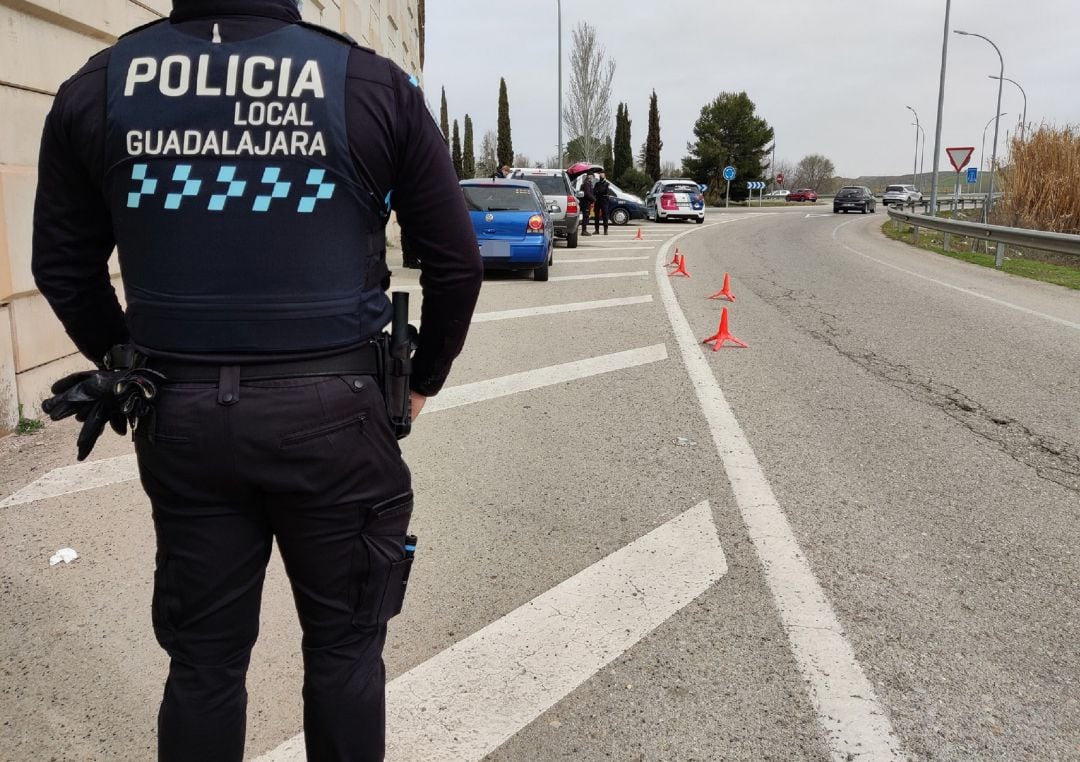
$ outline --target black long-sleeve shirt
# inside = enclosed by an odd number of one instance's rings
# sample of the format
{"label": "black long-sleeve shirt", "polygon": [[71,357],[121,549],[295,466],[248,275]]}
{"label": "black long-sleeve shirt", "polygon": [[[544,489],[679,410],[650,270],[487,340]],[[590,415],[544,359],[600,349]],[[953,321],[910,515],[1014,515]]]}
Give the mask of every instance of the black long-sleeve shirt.
{"label": "black long-sleeve shirt", "polygon": [[[412,389],[427,396],[438,392],[464,342],[482,280],[482,265],[468,213],[441,132],[427,111],[422,92],[397,70],[387,86],[362,75],[372,64],[372,53],[353,49],[349,59],[346,116],[351,153],[360,175],[379,199],[392,190],[392,205],[411,250],[420,260],[423,297],[419,346],[413,361]],[[35,281],[80,351],[98,363],[109,348],[128,339],[123,312],[109,278],[108,261],[116,241],[105,193],[106,74],[110,53],[107,49],[91,58],[58,92],[43,131],[34,219],[32,267]],[[260,36],[301,19],[293,0],[175,0],[169,22],[185,33],[209,38],[216,26],[221,39],[245,39]],[[397,68],[391,61],[379,58],[380,65]]]}

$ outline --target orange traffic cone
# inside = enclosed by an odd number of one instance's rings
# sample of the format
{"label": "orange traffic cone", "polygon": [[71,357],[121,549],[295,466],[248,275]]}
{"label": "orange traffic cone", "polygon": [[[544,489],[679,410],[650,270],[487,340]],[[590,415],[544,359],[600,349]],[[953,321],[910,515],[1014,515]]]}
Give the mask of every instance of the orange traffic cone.
{"label": "orange traffic cone", "polygon": [[669,277],[681,275],[688,278],[691,277],[685,267],[685,255],[679,255],[677,265],[677,269],[669,273]]}
{"label": "orange traffic cone", "polygon": [[728,326],[728,314],[727,309],[725,306],[722,310],[719,327],[717,333],[703,340],[705,344],[713,343],[713,352],[718,351],[725,342],[730,342],[738,347],[748,348],[748,344],[736,338],[730,334]]}
{"label": "orange traffic cone", "polygon": [[730,286],[730,277],[728,273],[725,273],[722,289],[707,298],[713,300],[715,299],[724,298],[731,302],[735,302],[735,296],[731,293]]}
{"label": "orange traffic cone", "polygon": [[678,248],[676,245],[674,255],[672,261],[668,263],[669,267],[678,265],[681,256]]}
{"label": "orange traffic cone", "polygon": [[635,240],[643,240],[642,230],[640,226],[638,226],[637,231],[635,238]]}

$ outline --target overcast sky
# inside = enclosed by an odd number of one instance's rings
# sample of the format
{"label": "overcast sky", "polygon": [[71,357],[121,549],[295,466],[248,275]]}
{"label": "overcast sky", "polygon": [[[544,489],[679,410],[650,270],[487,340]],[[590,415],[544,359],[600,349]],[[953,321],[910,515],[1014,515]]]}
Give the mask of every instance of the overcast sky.
{"label": "overcast sky", "polygon": [[[915,108],[927,134],[925,168],[931,171],[945,0],[742,0],[613,0],[598,2],[563,1],[564,89],[568,80],[570,30],[582,19],[596,28],[599,40],[616,64],[611,113],[619,101],[629,104],[635,156],[646,135],[649,93],[657,90],[664,160],[680,164],[702,106],[724,91],[745,91],[776,132],[777,160],[795,162],[810,152],[829,156],[842,176],[910,173],[915,149],[913,119],[905,104]],[[514,150],[537,162],[557,153],[557,41],[556,0],[428,0],[425,95],[437,116],[441,86],[446,88],[451,121],[471,114],[476,132],[476,150],[483,132],[496,126],[499,77],[507,79]],[[1017,81],[1028,94],[1028,122],[1080,123],[1080,0],[953,0],[950,27],[985,34],[1002,49],[1006,76]],[[994,115],[999,61],[992,47],[981,39],[950,34],[943,126],[943,146],[975,145],[977,164],[984,126]],[[1001,146],[1005,146],[1005,130],[1015,130],[1024,103],[1019,89],[1006,81],[1002,95]],[[993,124],[985,137],[988,164]],[[940,168],[949,167],[943,150]]]}

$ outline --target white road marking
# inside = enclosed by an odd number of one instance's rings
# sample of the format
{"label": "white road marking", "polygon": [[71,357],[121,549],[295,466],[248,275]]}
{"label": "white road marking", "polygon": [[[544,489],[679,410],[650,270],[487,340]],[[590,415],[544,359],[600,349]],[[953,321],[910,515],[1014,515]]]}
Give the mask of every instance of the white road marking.
{"label": "white road marking", "polygon": [[[585,244],[580,245],[575,251],[577,253],[588,253],[636,251],[644,251],[653,248],[658,244],[654,244],[651,246],[613,246]],[[556,264],[560,264],[568,262],[575,261],[575,253],[565,254],[556,258]]]}
{"label": "white road marking", "polygon": [[561,259],[558,264],[576,264],[589,263],[608,262],[631,261],[640,261],[650,259],[649,255],[643,256],[604,257],[574,259]]}
{"label": "white road marking", "polygon": [[634,271],[630,272],[596,273],[592,274],[566,276],[550,276],[549,281],[569,281],[584,280],[601,279],[625,277],[640,277],[649,275],[648,271]]}
{"label": "white road marking", "polygon": [[[483,758],[699,596],[726,573],[727,567],[708,502],[704,502],[624,547],[390,682],[387,691],[387,759],[414,762],[471,762]],[[261,757],[255,762],[302,762],[304,755],[302,733]]]}
{"label": "white road marking", "polygon": [[132,480],[139,478],[134,455],[126,455],[96,461],[92,461],[54,469],[30,484],[0,501],[0,508],[4,508]]}
{"label": "white road marking", "polygon": [[650,346],[517,373],[482,381],[465,384],[446,389],[428,400],[423,412],[443,410],[484,401],[601,374],[661,361],[667,359],[667,351],[664,344]]}
{"label": "white road marking", "polygon": [[827,217],[831,217],[834,215],[831,213],[809,213],[805,215],[805,218],[816,218]]}
{"label": "white road marking", "polygon": [[[438,411],[475,403],[508,395],[659,361],[667,358],[666,346],[660,344],[647,347],[610,354],[443,389],[440,394],[429,399],[424,408],[424,415]],[[138,479],[138,470],[134,453],[104,460],[87,462],[55,469],[0,502],[0,509]],[[651,300],[650,296],[607,301],[628,304]]]}
{"label": "white road marking", "polygon": [[833,760],[892,760],[906,758],[887,715],[862,670],[826,595],[813,573],[753,451],[723,393],[701,348],[700,338],[691,327],[678,304],[665,267],[669,248],[686,233],[670,239],[659,251],[655,267],[656,280],[684,362],[757,555],[797,663],[808,684],[809,695],[827,738]]}
{"label": "white road marking", "polygon": [[537,316],[600,309],[649,303],[653,302],[653,297],[649,295],[640,296],[551,305],[481,313],[473,314],[472,323],[478,323]]}
{"label": "white road marking", "polygon": [[841,228],[860,220],[850,220],[839,225],[832,231],[832,238],[844,249],[861,257],[906,274],[998,305],[1026,314],[1041,318],[1067,327],[1076,330],[1080,330],[1080,323],[1074,322],[1028,308],[937,279],[925,275],[896,265],[861,252],[842,242],[837,237],[837,232]]}

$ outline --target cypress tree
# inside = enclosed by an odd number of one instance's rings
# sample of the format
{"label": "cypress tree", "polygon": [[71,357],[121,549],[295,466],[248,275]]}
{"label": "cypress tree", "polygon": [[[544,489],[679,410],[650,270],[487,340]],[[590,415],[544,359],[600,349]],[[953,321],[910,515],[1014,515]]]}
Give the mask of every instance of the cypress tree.
{"label": "cypress tree", "polygon": [[463,143],[462,166],[464,178],[472,178],[476,176],[475,172],[476,168],[475,163],[473,126],[471,118],[467,113],[464,118],[464,130]]}
{"label": "cypress tree", "polygon": [[498,107],[497,140],[497,158],[500,166],[513,166],[514,154],[512,146],[511,131],[508,100],[506,83],[504,78],[500,78],[500,83]]}
{"label": "cypress tree", "polygon": [[602,164],[606,172],[610,174],[609,179],[614,179],[613,168],[614,163],[613,152],[613,144],[611,135],[608,135],[605,139],[602,149]]}
{"label": "cypress tree", "polygon": [[621,178],[624,173],[633,168],[633,154],[631,146],[631,122],[629,116],[628,106],[621,102],[617,108],[614,144],[613,169],[613,178]]}
{"label": "cypress tree", "polygon": [[663,144],[660,138],[660,128],[657,97],[654,89],[651,95],[648,122],[648,130],[644,157],[645,171],[655,182],[661,178],[661,165],[660,152]]}
{"label": "cypress tree", "polygon": [[440,127],[444,136],[444,140],[449,148],[450,142],[450,130],[448,118],[448,114],[447,101],[445,91],[445,87],[442,88],[440,115]]}
{"label": "cypress tree", "polygon": [[456,173],[459,179],[463,179],[462,153],[458,121],[455,119],[453,123],[452,136],[452,144],[451,153],[453,165]]}

